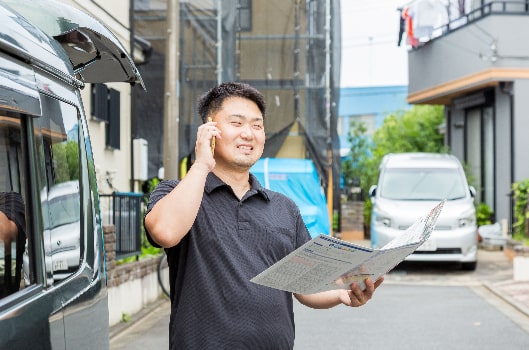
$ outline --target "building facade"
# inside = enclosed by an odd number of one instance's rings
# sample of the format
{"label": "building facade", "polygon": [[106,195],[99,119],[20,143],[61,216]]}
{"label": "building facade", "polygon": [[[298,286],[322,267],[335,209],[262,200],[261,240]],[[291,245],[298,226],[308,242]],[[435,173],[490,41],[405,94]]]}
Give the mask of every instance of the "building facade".
{"label": "building facade", "polygon": [[[529,7],[525,1],[482,1],[452,2],[452,16],[431,24],[425,35],[411,42],[408,58],[409,70],[409,83],[408,102],[412,104],[440,104],[445,106],[446,122],[446,142],[451,152],[467,165],[477,190],[476,204],[484,202],[492,208],[498,221],[503,222],[505,231],[509,229],[512,221],[511,187],[512,183],[529,177],[529,164],[526,153],[529,148],[529,98],[529,45]],[[417,7],[414,15],[421,18],[421,7]],[[427,23],[421,22],[422,26],[428,27]]]}
{"label": "building facade", "polygon": [[[83,90],[82,95],[89,120],[88,121],[92,143],[99,188],[99,192],[103,194],[109,194],[115,191],[120,192],[132,192],[140,190],[141,179],[137,179],[138,169],[134,174],[134,160],[139,158],[133,156],[133,145],[131,129],[131,97],[132,85],[124,84],[108,83],[110,84],[87,84]],[[137,65],[145,60],[145,52],[135,40],[131,40],[130,9],[131,1],[73,0],[60,0],[65,3],[73,6],[89,14],[103,23],[120,41],[132,57]]]}
{"label": "building facade", "polygon": [[[331,187],[339,181],[340,168],[338,150],[338,139],[335,135],[339,93],[340,45],[340,0],[305,0],[292,2],[280,0],[261,1],[239,0],[175,1],[144,0],[135,2],[134,25],[136,33],[153,43],[153,58],[150,64],[140,69],[149,93],[135,89],[135,103],[134,134],[149,141],[149,177],[156,177],[162,167],[167,177],[182,177],[193,160],[197,127],[202,123],[196,111],[196,102],[203,93],[215,85],[225,81],[241,81],[251,84],[264,93],[267,106],[265,129],[267,136],[264,157],[307,158],[314,161],[324,187]],[[177,19],[178,47],[172,54],[166,54],[167,44],[163,25],[168,17],[167,4],[176,6]],[[178,98],[176,133],[164,124],[174,116],[168,114],[163,105],[169,91],[164,88],[166,78],[175,80],[172,85]],[[171,78],[163,71],[168,64],[178,66],[177,78]],[[177,149],[176,156],[172,157],[172,164],[166,164],[166,148]],[[174,168],[178,168],[179,176],[174,176]],[[340,198],[337,194],[333,199],[338,203]]]}

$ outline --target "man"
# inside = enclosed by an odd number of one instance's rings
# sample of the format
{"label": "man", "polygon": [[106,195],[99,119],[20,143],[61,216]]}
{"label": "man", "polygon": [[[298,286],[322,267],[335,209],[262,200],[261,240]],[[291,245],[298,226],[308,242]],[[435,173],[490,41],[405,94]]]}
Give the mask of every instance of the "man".
{"label": "man", "polygon": [[[25,224],[25,213],[24,204],[21,194],[14,192],[0,192],[0,241],[2,252],[4,263],[3,280],[0,284],[0,297],[3,297],[19,290],[20,286],[22,270],[23,256],[26,241]],[[12,277],[12,244],[15,244],[15,249],[16,253],[15,260],[15,275]]]}
{"label": "man", "polygon": [[[204,122],[198,129],[195,151],[196,159],[186,176],[180,181],[164,181],[152,192],[145,220],[145,227],[153,242],[166,249],[170,270],[171,296],[170,349],[292,349],[294,344],[294,322],[292,294],[251,283],[252,278],[309,240],[310,236],[297,207],[292,200],[283,195],[263,188],[250,172],[250,168],[262,155],[265,143],[264,120],[266,107],[262,94],[247,84],[232,82],[219,85],[202,96],[198,105],[198,112]],[[309,295],[293,294],[302,304],[315,308],[328,308],[341,304],[349,306],[362,306],[371,298],[374,291],[382,282],[382,278],[374,283],[367,279],[365,291],[353,283],[350,290],[337,290]]]}

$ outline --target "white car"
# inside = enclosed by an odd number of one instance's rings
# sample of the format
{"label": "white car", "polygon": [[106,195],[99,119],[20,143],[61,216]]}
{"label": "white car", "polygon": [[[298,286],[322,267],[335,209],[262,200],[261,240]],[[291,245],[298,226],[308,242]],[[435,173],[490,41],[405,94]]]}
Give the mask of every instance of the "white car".
{"label": "white car", "polygon": [[381,164],[378,184],[370,189],[370,195],[373,206],[371,225],[371,243],[374,248],[380,248],[402,233],[420,217],[425,215],[429,210],[442,200],[447,199],[437,223],[429,239],[415,252],[405,259],[412,261],[435,261],[460,262],[463,269],[475,270],[477,262],[478,239],[474,201],[475,190],[468,185],[462,165],[455,156],[447,154],[417,153],[386,154]]}
{"label": "white car", "polygon": [[[48,270],[53,272],[53,280],[58,281],[64,279],[79,268],[80,260],[80,249],[81,217],[79,187],[79,182],[75,180],[61,183],[55,185],[50,188],[49,193],[45,190],[41,191],[42,206],[44,230],[43,234],[44,240],[45,262],[48,267]],[[28,283],[29,266],[27,250],[24,255],[24,277]]]}

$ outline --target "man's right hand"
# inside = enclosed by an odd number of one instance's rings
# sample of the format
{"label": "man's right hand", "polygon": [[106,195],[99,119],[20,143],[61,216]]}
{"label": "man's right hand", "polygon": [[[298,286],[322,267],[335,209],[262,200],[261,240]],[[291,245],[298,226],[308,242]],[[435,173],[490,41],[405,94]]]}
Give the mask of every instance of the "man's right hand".
{"label": "man's right hand", "polygon": [[198,163],[206,165],[209,171],[212,171],[215,166],[215,161],[211,146],[213,138],[220,138],[220,130],[216,126],[217,122],[211,121],[200,126],[197,131],[197,139],[195,149],[195,154],[196,156],[195,163]]}

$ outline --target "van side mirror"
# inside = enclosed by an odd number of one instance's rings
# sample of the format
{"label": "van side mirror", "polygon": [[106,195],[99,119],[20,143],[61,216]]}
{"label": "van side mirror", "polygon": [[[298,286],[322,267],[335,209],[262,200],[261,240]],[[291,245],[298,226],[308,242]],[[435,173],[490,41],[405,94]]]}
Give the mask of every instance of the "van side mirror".
{"label": "van side mirror", "polygon": [[475,198],[476,196],[476,190],[473,186],[469,186],[469,191],[472,198]]}

